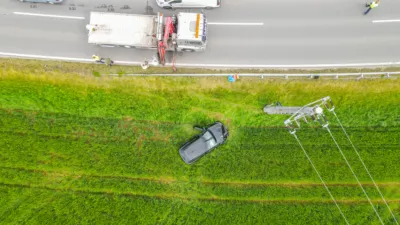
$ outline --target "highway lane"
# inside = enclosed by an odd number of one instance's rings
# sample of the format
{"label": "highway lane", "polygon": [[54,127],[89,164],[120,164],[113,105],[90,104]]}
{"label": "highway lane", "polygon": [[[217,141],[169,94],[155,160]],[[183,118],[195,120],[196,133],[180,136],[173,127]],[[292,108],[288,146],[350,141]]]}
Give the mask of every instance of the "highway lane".
{"label": "highway lane", "polygon": [[[208,48],[206,52],[198,53],[185,53],[179,54],[178,63],[195,64],[273,65],[357,63],[387,62],[400,61],[397,49],[400,49],[400,23],[372,23],[373,20],[400,19],[400,15],[396,12],[400,5],[400,2],[393,0],[385,0],[367,16],[362,15],[364,8],[365,0],[354,0],[350,2],[343,0],[331,0],[327,1],[307,0],[300,2],[292,0],[279,1],[235,0],[225,0],[221,9],[206,11],[209,22],[262,22],[264,26],[243,26],[209,25]],[[153,51],[116,48],[104,48],[88,45],[85,25],[88,21],[89,11],[107,11],[109,8],[97,8],[103,4],[110,5],[107,1],[99,0],[68,0],[62,5],[49,5],[37,4],[37,8],[31,8],[30,4],[18,2],[14,0],[3,0],[7,1],[0,6],[0,52],[83,58],[89,58],[93,53],[111,57],[116,60],[131,61],[142,61],[144,57],[151,57]],[[146,1],[135,1],[115,0],[112,8],[117,12],[146,13]],[[13,12],[24,12],[86,17],[84,20],[77,20],[14,15]],[[153,1],[149,1],[154,13],[160,11]],[[121,9],[124,5],[128,5],[130,9]],[[160,10],[171,15],[172,11]],[[69,8],[75,6],[75,11]]]}

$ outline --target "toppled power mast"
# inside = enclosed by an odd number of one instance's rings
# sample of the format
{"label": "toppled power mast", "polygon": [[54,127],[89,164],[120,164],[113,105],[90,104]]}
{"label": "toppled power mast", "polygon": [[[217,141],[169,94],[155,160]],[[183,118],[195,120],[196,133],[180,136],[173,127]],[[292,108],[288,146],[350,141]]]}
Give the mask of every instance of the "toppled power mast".
{"label": "toppled power mast", "polygon": [[333,112],[335,108],[333,103],[329,96],[308,104],[302,107],[286,107],[281,106],[282,110],[280,111],[287,111],[287,112],[295,110],[297,108],[297,111],[294,112],[290,118],[284,121],[285,126],[288,128],[290,133],[295,133],[297,129],[301,128],[301,123],[318,122],[322,127],[327,128],[329,124],[328,120],[324,113],[324,108],[330,112]]}
{"label": "toppled power mast", "polygon": [[283,122],[291,135],[293,135],[303,151],[306,157],[317,174],[320,180],[338,209],[346,224],[350,224],[342,211],[334,197],[306,151],[296,133],[301,129],[303,124],[318,123],[325,130],[329,133],[329,134],[346,163],[349,169],[359,185],[375,213],[381,224],[385,225],[380,215],[380,214],[372,202],[368,194],[359,180],[352,167],[343,152],[341,148],[329,127],[330,123],[325,113],[326,112],[334,116],[336,122],[341,128],[359,159],[385,204],[393,218],[395,224],[399,224],[391,209],[369,171],[362,158],[355,147],[337,115],[335,111],[335,107],[330,97],[328,96],[301,107],[295,106],[283,106],[279,103],[275,105],[268,105],[264,107],[264,112],[268,114],[285,114],[291,116]]}

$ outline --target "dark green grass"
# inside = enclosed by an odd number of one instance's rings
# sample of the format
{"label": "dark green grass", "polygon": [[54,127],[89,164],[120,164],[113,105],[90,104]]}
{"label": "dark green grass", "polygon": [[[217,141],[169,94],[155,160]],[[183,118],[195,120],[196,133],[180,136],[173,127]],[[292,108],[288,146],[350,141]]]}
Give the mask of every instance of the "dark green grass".
{"label": "dark green grass", "polygon": [[[29,189],[9,186],[2,186],[0,190],[0,199],[2,212],[0,221],[4,224],[106,224],[114,223],[129,224],[250,224],[343,224],[343,220],[333,204],[319,203],[314,204],[300,203],[275,203],[271,204],[265,203],[229,202],[173,199],[167,199],[147,197],[137,197],[128,195],[87,192],[60,191],[40,188],[33,188]],[[379,224],[373,221],[374,216],[367,204],[348,205],[344,204],[342,208],[351,224]],[[384,209],[381,205],[377,210],[384,214]],[[386,224],[390,224],[391,220],[385,220]]]}
{"label": "dark green grass", "polygon": [[[186,134],[187,124],[154,124],[147,122],[128,121],[112,119],[90,119],[74,116],[40,113],[27,115],[18,111],[8,111],[0,110],[2,127],[0,131],[2,135],[4,150],[0,155],[4,165],[22,167],[61,168],[110,174],[133,174],[146,177],[170,176],[185,179],[219,180],[246,181],[268,181],[317,180],[303,153],[295,141],[284,128],[237,127],[226,144],[194,165],[188,166],[184,164],[177,153],[177,149],[191,136]],[[347,129],[359,151],[374,174],[379,174],[379,180],[391,181],[400,176],[398,147],[400,138],[399,127],[372,128],[357,127]],[[333,181],[353,181],[352,176],[333,142],[327,133],[320,129],[310,128],[299,131],[299,137],[318,167],[326,173],[326,179]],[[332,127],[333,131],[348,158],[364,180],[368,179],[347,140],[343,138],[338,128]],[[290,171],[286,168],[297,168]],[[27,153],[22,155],[21,150]]]}
{"label": "dark green grass", "polygon": [[[285,105],[302,105],[328,95],[334,100],[339,117],[396,215],[399,215],[400,110],[399,103],[400,83],[396,80],[381,80],[357,82],[337,81],[264,81],[245,79],[232,85],[223,79],[99,78],[62,75],[48,76],[33,72],[25,75],[3,69],[0,85],[0,223],[5,224],[215,224],[343,224],[342,218],[295,140],[283,126],[284,116],[270,116],[263,114],[262,107],[269,102],[280,101]],[[299,137],[352,224],[377,224],[378,220],[327,132],[314,125],[299,131]],[[184,164],[178,154],[179,147],[195,134],[192,125],[208,125],[216,120],[224,122],[231,130],[227,143],[192,165]],[[394,223],[354,152],[331,115],[332,131],[375,204],[388,224]]]}

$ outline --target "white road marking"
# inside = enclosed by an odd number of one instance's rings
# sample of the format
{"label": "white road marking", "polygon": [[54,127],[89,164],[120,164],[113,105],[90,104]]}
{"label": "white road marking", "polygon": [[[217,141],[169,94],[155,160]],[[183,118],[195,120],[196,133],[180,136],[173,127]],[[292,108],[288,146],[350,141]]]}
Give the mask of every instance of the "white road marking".
{"label": "white road marking", "polygon": [[[395,62],[388,62],[366,63],[355,63],[333,64],[315,64],[281,65],[259,65],[237,64],[198,64],[180,63],[176,63],[176,66],[188,67],[205,68],[322,68],[353,67],[357,67],[380,66],[387,66],[400,65],[400,61]],[[0,57],[8,57],[23,58],[38,59],[57,60],[64,61],[87,62],[93,62],[92,58],[74,58],[70,57],[48,56],[38,55],[24,54],[12,53],[0,52]],[[143,62],[127,61],[119,61],[115,60],[114,62],[117,64],[134,65],[139,65]],[[167,63],[166,66],[171,66],[171,63]]]}
{"label": "white road marking", "polygon": [[0,56],[19,57],[24,58],[43,59],[57,60],[68,61],[86,62],[90,62],[94,61],[92,59],[76,58],[65,57],[51,56],[33,55],[28,54],[24,54],[10,53],[0,52]]}
{"label": "white road marking", "polygon": [[376,23],[387,23],[396,22],[400,22],[400,20],[375,20],[371,22]]}
{"label": "white road marking", "polygon": [[[10,53],[0,52],[0,56],[7,57],[23,58],[38,59],[56,60],[65,61],[85,62],[94,62],[94,60],[90,58],[74,58],[70,57],[50,56],[36,55],[26,54]],[[118,64],[137,65],[139,65],[143,62],[125,61],[113,61]]]}
{"label": "white road marking", "polygon": [[262,26],[265,24],[263,23],[233,23],[217,22],[209,22],[206,24],[211,25],[229,25],[233,26],[231,25],[244,26]]}
{"label": "white road marking", "polygon": [[362,67],[383,66],[387,66],[400,65],[400,61],[396,62],[390,62],[368,63],[354,63],[332,64],[298,64],[286,65],[282,64],[278,65],[259,65],[253,64],[255,65],[239,64],[191,64],[177,63],[174,65],[179,66],[185,67],[204,68],[233,68],[231,69],[240,68],[245,68],[249,69],[256,68],[283,68],[281,69],[290,68],[326,68],[349,67]]}
{"label": "white road marking", "polygon": [[54,15],[48,14],[42,14],[30,13],[18,12],[14,12],[14,14],[19,15],[33,16],[46,17],[58,18],[73,19],[78,19],[82,20],[86,18],[85,17],[81,17],[67,16]]}

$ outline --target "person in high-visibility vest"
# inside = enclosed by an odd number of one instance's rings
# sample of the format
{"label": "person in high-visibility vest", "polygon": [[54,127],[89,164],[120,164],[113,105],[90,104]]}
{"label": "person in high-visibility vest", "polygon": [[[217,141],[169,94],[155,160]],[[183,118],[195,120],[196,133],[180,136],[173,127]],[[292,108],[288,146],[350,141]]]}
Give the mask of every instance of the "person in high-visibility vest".
{"label": "person in high-visibility vest", "polygon": [[367,6],[368,8],[364,13],[364,15],[368,14],[370,10],[379,6],[380,0],[377,0],[370,3],[371,4],[366,4],[366,8]]}
{"label": "person in high-visibility vest", "polygon": [[95,61],[96,62],[104,63],[103,60],[103,58],[101,58],[97,55],[92,55],[92,57]]}
{"label": "person in high-visibility vest", "polygon": [[86,28],[89,32],[89,35],[96,31],[98,29],[98,25],[97,24],[93,25],[92,24],[88,24],[87,26],[86,24]]}

